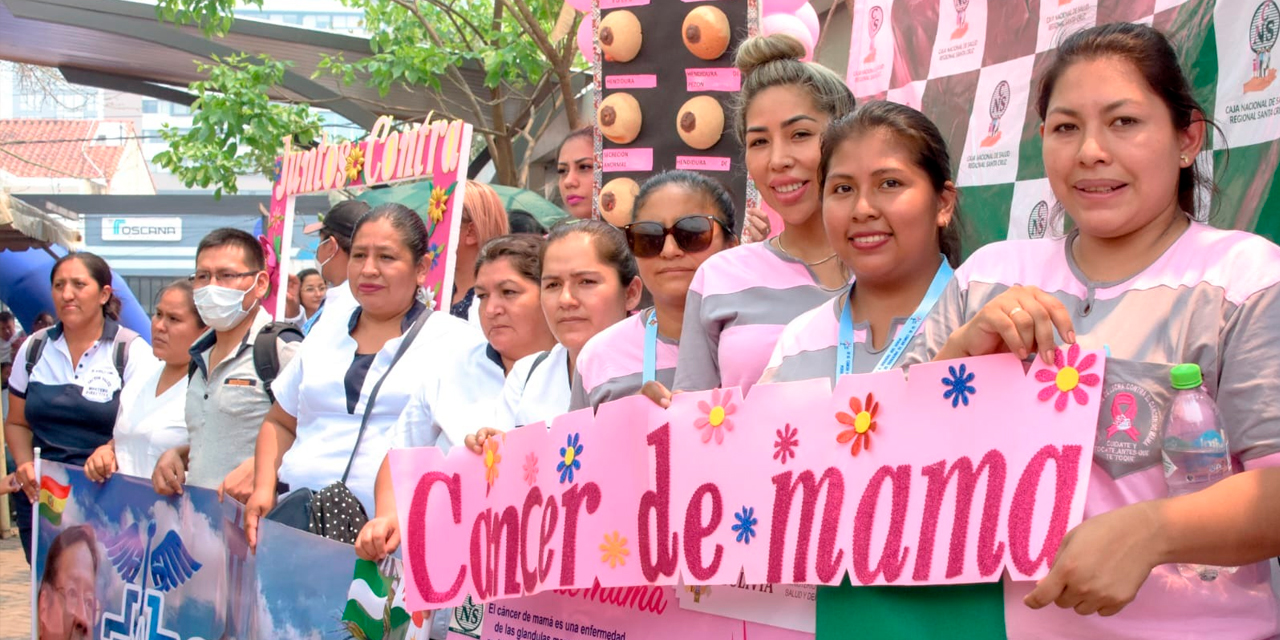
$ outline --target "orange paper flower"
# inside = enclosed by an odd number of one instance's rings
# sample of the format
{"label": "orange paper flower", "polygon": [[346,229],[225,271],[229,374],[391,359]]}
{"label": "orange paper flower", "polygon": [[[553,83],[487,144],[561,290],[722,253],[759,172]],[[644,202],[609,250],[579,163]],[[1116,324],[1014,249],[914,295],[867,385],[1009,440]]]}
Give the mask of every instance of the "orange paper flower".
{"label": "orange paper flower", "polygon": [[601,562],[609,564],[611,568],[617,568],[618,566],[625,565],[626,557],[630,554],[627,545],[627,538],[621,536],[617,530],[610,534],[605,534],[603,544],[599,545],[599,548],[602,553]]}
{"label": "orange paper flower", "polygon": [[485,442],[483,446],[483,452],[486,480],[491,489],[499,474],[499,470],[498,466],[502,459],[501,455],[498,453],[499,447],[499,438],[495,436],[490,436]]}
{"label": "orange paper flower", "polygon": [[875,400],[872,393],[868,393],[864,402],[857,397],[851,397],[849,403],[851,413],[837,412],[836,417],[837,421],[852,428],[841,431],[836,438],[838,443],[845,444],[852,440],[851,453],[854,457],[864,449],[869,450],[871,443],[871,434],[877,430],[876,418],[878,413],[879,405]]}

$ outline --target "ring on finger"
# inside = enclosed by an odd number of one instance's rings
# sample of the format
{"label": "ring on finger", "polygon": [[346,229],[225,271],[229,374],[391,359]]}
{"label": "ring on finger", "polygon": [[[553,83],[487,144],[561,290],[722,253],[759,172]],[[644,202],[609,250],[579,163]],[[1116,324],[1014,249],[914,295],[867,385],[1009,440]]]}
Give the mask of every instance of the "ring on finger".
{"label": "ring on finger", "polygon": [[1020,307],[1015,307],[1009,311],[1007,315],[1012,318],[1016,313],[1022,312],[1026,312]]}

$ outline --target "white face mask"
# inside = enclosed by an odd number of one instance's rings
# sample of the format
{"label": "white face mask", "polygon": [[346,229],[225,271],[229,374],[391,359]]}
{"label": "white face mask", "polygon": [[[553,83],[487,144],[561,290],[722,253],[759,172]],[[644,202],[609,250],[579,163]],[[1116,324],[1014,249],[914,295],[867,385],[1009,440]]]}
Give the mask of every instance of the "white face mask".
{"label": "white face mask", "polygon": [[319,248],[331,240],[333,241],[333,251],[328,258],[318,261],[317,269],[320,273],[328,288],[332,288],[340,285],[343,283],[332,283],[324,274],[324,267],[338,254],[337,240],[331,237],[317,246],[316,257],[318,258]]}
{"label": "white face mask", "polygon": [[193,298],[199,314],[204,323],[216,331],[226,331],[235,327],[248,315],[249,311],[243,308],[243,299],[249,291],[230,288],[211,284],[204,287],[194,290]]}

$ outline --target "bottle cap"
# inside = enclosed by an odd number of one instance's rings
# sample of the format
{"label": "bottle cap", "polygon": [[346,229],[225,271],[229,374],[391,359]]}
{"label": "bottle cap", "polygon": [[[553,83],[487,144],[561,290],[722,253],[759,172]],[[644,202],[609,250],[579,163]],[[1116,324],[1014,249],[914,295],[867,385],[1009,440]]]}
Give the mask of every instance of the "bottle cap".
{"label": "bottle cap", "polygon": [[1181,390],[1194,389],[1200,387],[1203,381],[1201,370],[1198,364],[1189,363],[1187,364],[1180,364],[1173,367],[1170,372],[1170,378],[1172,386],[1176,389]]}

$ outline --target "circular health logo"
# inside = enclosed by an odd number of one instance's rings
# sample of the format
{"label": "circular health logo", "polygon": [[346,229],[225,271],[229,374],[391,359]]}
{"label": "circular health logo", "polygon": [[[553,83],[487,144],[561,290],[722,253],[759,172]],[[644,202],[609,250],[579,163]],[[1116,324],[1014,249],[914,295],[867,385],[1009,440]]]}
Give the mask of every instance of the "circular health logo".
{"label": "circular health logo", "polygon": [[992,95],[990,105],[990,115],[993,120],[998,120],[1002,118],[1009,106],[1011,99],[1011,87],[1008,82],[1002,80],[996,87]]}
{"label": "circular health logo", "polygon": [[1033,207],[1028,219],[1028,226],[1027,228],[1028,236],[1033,239],[1039,239],[1044,237],[1048,227],[1049,208],[1046,201],[1041,200]]}
{"label": "circular health logo", "polygon": [[1270,52],[1276,43],[1280,32],[1280,8],[1274,0],[1265,0],[1256,9],[1250,25],[1250,34],[1249,39],[1251,48],[1254,53]]}

